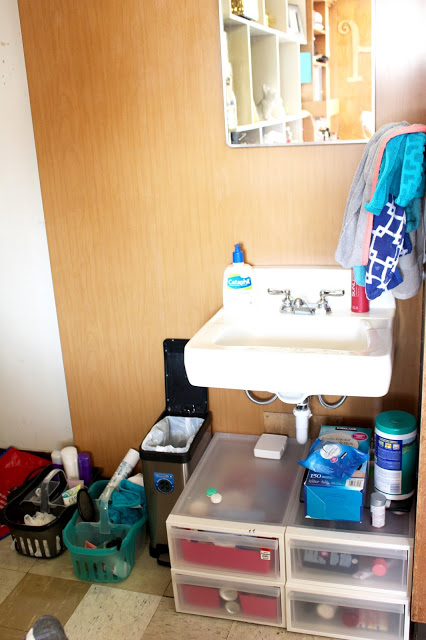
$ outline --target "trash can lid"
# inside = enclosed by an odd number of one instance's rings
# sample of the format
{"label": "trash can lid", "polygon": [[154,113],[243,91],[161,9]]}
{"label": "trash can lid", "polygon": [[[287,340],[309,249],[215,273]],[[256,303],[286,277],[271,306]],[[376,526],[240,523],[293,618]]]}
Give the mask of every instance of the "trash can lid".
{"label": "trash can lid", "polygon": [[207,414],[208,406],[207,388],[194,386],[189,382],[184,364],[184,349],[189,339],[167,339],[163,341],[164,359],[166,407],[169,414],[186,415]]}

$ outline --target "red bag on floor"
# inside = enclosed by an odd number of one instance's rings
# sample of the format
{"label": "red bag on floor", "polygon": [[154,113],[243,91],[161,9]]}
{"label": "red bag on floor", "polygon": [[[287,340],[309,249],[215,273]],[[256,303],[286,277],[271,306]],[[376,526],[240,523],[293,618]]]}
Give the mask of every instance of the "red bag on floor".
{"label": "red bag on floor", "polygon": [[[21,451],[10,446],[0,457],[0,510],[6,506],[8,493],[12,489],[23,484],[31,472],[51,464],[51,461],[26,452]],[[7,526],[0,524],[0,539],[9,534],[9,530]]]}

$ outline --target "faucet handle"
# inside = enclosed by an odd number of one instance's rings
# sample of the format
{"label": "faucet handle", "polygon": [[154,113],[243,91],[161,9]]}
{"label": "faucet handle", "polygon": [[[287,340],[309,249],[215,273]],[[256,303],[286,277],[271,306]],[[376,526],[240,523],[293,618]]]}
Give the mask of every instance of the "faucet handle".
{"label": "faucet handle", "polygon": [[344,290],[320,290],[320,298],[317,304],[316,313],[331,313],[331,308],[328,302],[327,296],[343,296],[345,292]]}
{"label": "faucet handle", "polygon": [[284,295],[281,306],[280,311],[281,313],[288,312],[293,312],[293,300],[291,296],[291,291],[287,289],[285,290],[268,289],[268,294],[273,295]]}
{"label": "faucet handle", "polygon": [[284,290],[272,289],[268,288],[267,292],[271,295],[286,295],[290,293],[288,290]]}
{"label": "faucet handle", "polygon": [[286,301],[290,301],[292,300],[291,295],[291,291],[288,289],[284,290],[270,289],[268,288],[267,292],[271,295],[284,295],[284,300]]}
{"label": "faucet handle", "polygon": [[328,296],[342,296],[346,293],[345,292],[344,290],[321,290],[320,293],[321,300]]}

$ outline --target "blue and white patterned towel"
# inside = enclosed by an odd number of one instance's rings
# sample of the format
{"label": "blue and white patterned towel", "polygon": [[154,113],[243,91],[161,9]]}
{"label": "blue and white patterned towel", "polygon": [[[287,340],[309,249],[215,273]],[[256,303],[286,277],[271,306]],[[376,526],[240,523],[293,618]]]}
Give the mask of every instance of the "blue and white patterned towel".
{"label": "blue and white patterned towel", "polygon": [[410,253],[412,248],[409,236],[406,232],[406,218],[405,209],[395,203],[395,198],[391,194],[387,203],[383,208],[380,214],[374,216],[368,264],[365,279],[366,295],[369,300],[373,300],[380,296],[384,291],[392,289],[402,282],[402,277],[397,267],[399,257]]}

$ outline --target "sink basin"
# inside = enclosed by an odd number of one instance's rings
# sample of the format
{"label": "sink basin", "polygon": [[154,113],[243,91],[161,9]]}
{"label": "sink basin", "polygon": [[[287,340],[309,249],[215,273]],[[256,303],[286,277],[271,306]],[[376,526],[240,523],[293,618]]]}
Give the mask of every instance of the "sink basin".
{"label": "sink basin", "polygon": [[[255,296],[252,310],[238,317],[229,314],[222,308],[201,328],[185,347],[185,366],[190,383],[197,386],[227,388],[278,393],[284,401],[293,402],[311,395],[343,395],[379,397],[387,393],[391,380],[393,356],[393,331],[395,304],[392,294],[386,293],[370,303],[370,311],[362,314],[351,312],[351,271],[339,267],[255,267]],[[268,295],[268,289],[290,289],[292,297],[299,297],[311,303],[317,302],[321,289],[334,290],[342,288],[345,292],[343,296],[327,298],[333,312],[323,315],[303,315],[280,313],[282,295]]]}
{"label": "sink basin", "polygon": [[[265,323],[258,319],[254,320],[248,319],[246,325],[241,327],[236,324],[222,323],[222,330],[218,331],[217,337],[214,341],[215,345],[231,347],[279,347],[288,349],[309,350],[325,349],[329,351],[362,351],[370,347],[370,325],[367,320],[359,321],[359,319],[327,316],[317,317],[314,322],[312,316],[283,315],[275,322]],[[215,323],[223,322],[223,314],[219,313],[215,319]]]}

